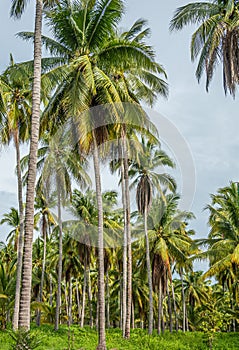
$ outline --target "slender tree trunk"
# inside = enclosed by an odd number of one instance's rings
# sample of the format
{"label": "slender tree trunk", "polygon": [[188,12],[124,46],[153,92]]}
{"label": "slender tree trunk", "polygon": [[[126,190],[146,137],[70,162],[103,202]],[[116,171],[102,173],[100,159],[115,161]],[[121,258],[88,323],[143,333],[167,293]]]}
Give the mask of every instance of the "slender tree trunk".
{"label": "slender tree trunk", "polygon": [[56,310],[55,323],[55,330],[57,331],[59,328],[60,315],[61,305],[61,292],[62,272],[62,249],[63,251],[62,242],[62,227],[61,208],[61,200],[60,185],[57,179],[57,191],[58,205],[57,203],[58,209],[58,217],[59,237],[59,253],[58,268],[58,272],[57,291]]}
{"label": "slender tree trunk", "polygon": [[77,304],[78,314],[79,322],[78,322],[80,325],[81,315],[81,311],[80,302],[79,291],[78,278],[76,281],[76,298]]}
{"label": "slender tree trunk", "polygon": [[103,207],[101,185],[101,181],[99,159],[99,155],[95,133],[93,133],[94,145],[93,153],[94,169],[95,175],[96,195],[97,199],[98,219],[98,287],[99,285],[98,292],[99,314],[98,341],[97,350],[106,350],[105,325],[105,294],[104,271],[104,248],[103,225]]}
{"label": "slender tree trunk", "polygon": [[65,301],[65,305],[67,320],[68,320],[67,322],[69,326],[69,307],[68,298],[67,287],[67,283],[65,279],[64,287]]}
{"label": "slender tree trunk", "polygon": [[[151,267],[150,256],[150,251],[148,235],[147,220],[148,213],[147,212],[147,208],[145,208],[144,213],[144,227],[145,233],[146,249],[146,253],[147,273],[148,277],[149,295],[149,311],[148,328],[148,332],[151,336],[153,329],[153,296],[152,277]],[[145,203],[149,202],[148,201],[147,196],[146,194]]]}
{"label": "slender tree trunk", "polygon": [[160,334],[162,330],[161,326],[162,322],[162,288],[161,277],[159,280],[158,300],[158,330],[157,328],[158,334]]}
{"label": "slender tree trunk", "polygon": [[72,279],[70,276],[69,287],[69,302],[68,321],[69,319],[68,325],[71,326],[72,324],[72,320],[73,322],[72,317]]}
{"label": "slender tree trunk", "polygon": [[[122,290],[123,288],[122,286],[123,282],[121,276],[120,277],[120,286],[119,297],[119,301],[120,317],[120,329],[123,330],[123,300],[122,296],[123,292]],[[126,302],[125,305],[126,307]]]}
{"label": "slender tree trunk", "polygon": [[53,300],[53,290],[52,279],[52,275],[50,272],[50,295],[49,302],[50,306],[52,306]]}
{"label": "slender tree trunk", "polygon": [[89,324],[92,329],[93,326],[93,319],[92,302],[92,298],[91,283],[90,270],[90,266],[87,266],[87,286],[88,296],[89,308],[90,318],[90,322]]}
{"label": "slender tree trunk", "polygon": [[[41,278],[39,294],[39,301],[41,304],[43,297],[43,291],[45,274],[46,258],[47,232],[47,224],[46,215],[47,214],[43,213],[42,222],[42,226],[43,244],[43,254],[42,267]],[[38,310],[37,317],[37,326],[40,326],[41,316],[41,312],[42,311]]]}
{"label": "slender tree trunk", "polygon": [[132,329],[135,329],[135,316],[134,307],[134,303],[132,299],[132,314],[131,312],[132,316]]}
{"label": "slender tree trunk", "polygon": [[20,295],[21,281],[22,269],[23,253],[24,231],[24,212],[23,197],[22,188],[23,188],[22,184],[21,169],[20,162],[21,156],[20,158],[19,135],[19,130],[16,130],[14,137],[14,140],[16,152],[17,173],[18,189],[18,196],[19,214],[20,228],[18,237],[17,252],[17,265],[16,280],[15,299],[13,319],[13,330],[17,330],[18,328],[19,311],[20,303]]}
{"label": "slender tree trunk", "polygon": [[175,318],[175,328],[178,333],[178,319],[177,310],[175,296],[173,281],[172,282],[171,286],[172,290],[172,293],[173,303]]}
{"label": "slender tree trunk", "polygon": [[121,179],[122,197],[122,201],[124,217],[124,226],[123,247],[123,262],[122,281],[122,285],[121,302],[121,306],[122,320],[121,318],[122,326],[122,334],[124,338],[125,336],[126,317],[127,303],[127,221],[126,202],[125,181],[125,173],[123,157],[123,146],[122,144],[120,148],[121,154]]}
{"label": "slender tree trunk", "polygon": [[169,329],[171,333],[173,329],[172,311],[172,308],[170,295],[169,291],[168,280],[167,283],[167,292],[168,306],[169,322]]}
{"label": "slender tree trunk", "polygon": [[108,270],[107,268],[106,275],[106,321],[107,327],[109,330],[110,326],[110,299],[109,282],[109,275]]}
{"label": "slender tree trunk", "polygon": [[22,270],[22,284],[20,301],[19,322],[19,327],[30,330],[30,311],[31,297],[32,275],[32,249],[34,225],[34,205],[35,189],[36,173],[37,157],[39,134],[40,108],[41,77],[41,41],[42,19],[42,0],[36,0],[34,43],[34,65],[33,82],[32,105],[31,132],[30,145],[29,160],[27,184],[26,201],[25,225],[23,259]]}
{"label": "slender tree trunk", "polygon": [[86,260],[85,258],[84,267],[84,278],[82,294],[82,303],[81,316],[81,320],[80,327],[84,327],[85,310],[85,306],[86,290],[87,279],[86,274],[87,274],[86,267]]}
{"label": "slender tree trunk", "polygon": [[183,318],[183,322],[182,327],[184,333],[186,329],[186,308],[185,297],[183,281],[183,271],[181,267],[180,269],[180,273],[181,283],[182,293],[181,291],[182,295],[182,302]]}
{"label": "slender tree trunk", "polygon": [[128,339],[130,338],[131,314],[132,291],[132,262],[131,239],[131,235],[130,212],[130,201],[129,186],[128,163],[128,151],[126,139],[126,135],[125,126],[124,127],[122,135],[123,149],[124,168],[125,188],[125,201],[126,217],[127,239],[127,308],[126,313],[125,334],[125,338]]}

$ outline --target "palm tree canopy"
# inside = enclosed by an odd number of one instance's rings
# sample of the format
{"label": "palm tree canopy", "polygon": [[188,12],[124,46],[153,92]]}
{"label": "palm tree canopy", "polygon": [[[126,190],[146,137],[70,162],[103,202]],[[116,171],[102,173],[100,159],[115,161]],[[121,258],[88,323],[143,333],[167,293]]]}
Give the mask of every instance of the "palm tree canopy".
{"label": "palm tree canopy", "polygon": [[190,3],[177,9],[170,24],[170,30],[180,30],[185,26],[189,24],[198,24],[199,26],[193,34],[191,41],[191,55],[192,61],[199,57],[196,73],[196,76],[199,82],[205,70],[206,76],[206,90],[208,91],[209,86],[218,63],[222,63],[223,69],[223,83],[225,94],[229,91],[232,96],[235,97],[236,86],[239,82],[239,65],[238,61],[239,49],[238,39],[239,31],[239,5],[238,1],[232,0],[210,0],[212,1],[202,2]]}

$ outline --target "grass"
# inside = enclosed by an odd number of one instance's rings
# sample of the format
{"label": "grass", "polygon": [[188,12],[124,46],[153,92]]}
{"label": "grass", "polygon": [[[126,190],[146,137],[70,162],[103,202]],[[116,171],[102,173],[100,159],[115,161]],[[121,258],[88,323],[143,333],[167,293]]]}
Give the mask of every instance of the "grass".
{"label": "grass", "polygon": [[[130,340],[126,340],[122,339],[120,330],[114,329],[107,330],[107,349],[118,350],[175,350],[204,350],[209,349],[207,342],[207,336],[202,332],[184,333],[180,332],[171,334],[167,332],[163,335],[159,336],[155,333],[150,338],[145,330],[138,329],[132,330]],[[53,326],[47,325],[43,325],[38,329],[33,325],[32,333],[41,341],[41,345],[36,349],[41,350],[95,350],[97,343],[97,332],[87,327],[83,329],[77,326],[71,326],[70,334],[66,326],[61,326],[58,332],[54,332]],[[234,350],[239,349],[239,335],[236,333],[219,333],[215,335],[212,350]],[[0,350],[10,350],[11,348],[12,340],[8,331],[0,331]]]}

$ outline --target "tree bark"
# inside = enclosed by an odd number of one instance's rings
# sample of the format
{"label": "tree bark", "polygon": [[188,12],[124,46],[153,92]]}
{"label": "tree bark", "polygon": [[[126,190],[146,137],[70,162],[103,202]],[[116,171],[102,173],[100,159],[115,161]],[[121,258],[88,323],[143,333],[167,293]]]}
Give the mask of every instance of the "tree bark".
{"label": "tree bark", "polygon": [[123,337],[125,337],[126,317],[126,311],[127,307],[126,303],[127,293],[127,225],[126,204],[126,200],[125,183],[125,179],[123,155],[123,146],[122,144],[120,148],[121,156],[121,179],[122,197],[122,201],[124,217],[124,226],[123,247],[123,264],[122,279],[122,283],[121,304],[122,307],[121,312],[122,316],[121,320],[122,328],[122,333]]}
{"label": "tree bark", "polygon": [[[153,330],[153,296],[152,277],[151,267],[150,256],[150,250],[148,237],[147,220],[147,216],[148,216],[147,212],[147,208],[145,208],[144,213],[144,227],[145,233],[146,249],[146,253],[147,273],[148,277],[149,295],[149,312],[148,327],[148,331],[149,335],[151,335]],[[147,194],[146,196],[145,203],[147,203]]]}
{"label": "tree bark", "polygon": [[175,318],[175,327],[177,333],[178,331],[178,319],[177,310],[175,296],[173,281],[172,282],[171,286],[172,290],[172,293],[173,303]]}
{"label": "tree bark", "polygon": [[[46,254],[47,236],[47,226],[46,213],[43,213],[42,222],[42,226],[43,244],[43,254],[42,267],[41,278],[39,294],[39,301],[41,304],[43,297],[43,291],[45,274],[46,258]],[[41,312],[42,311],[38,310],[37,317],[37,326],[40,326],[41,316]]]}
{"label": "tree bark", "polygon": [[86,259],[85,257],[84,268],[84,278],[82,294],[82,301],[81,318],[80,327],[82,327],[83,329],[84,325],[85,309],[85,305],[86,289],[86,282],[87,284],[86,279],[87,281],[86,272]]}
{"label": "tree bark", "polygon": [[79,291],[78,278],[76,281],[76,298],[78,311],[78,315],[79,321],[78,323],[80,324],[81,316],[81,311],[80,302]]}
{"label": "tree bark", "polygon": [[23,259],[22,272],[22,284],[20,301],[19,322],[19,327],[29,330],[30,328],[30,311],[31,297],[32,275],[32,249],[34,225],[34,205],[35,189],[36,173],[37,157],[39,134],[40,109],[41,76],[41,42],[42,20],[42,0],[36,0],[35,24],[34,39],[34,64],[33,83],[32,106],[31,133],[30,144],[29,161],[27,183],[26,202],[25,225]]}
{"label": "tree bark", "polygon": [[159,280],[158,300],[158,330],[157,328],[158,334],[161,334],[162,328],[161,326],[162,322],[162,288],[161,277]]}
{"label": "tree bark", "polygon": [[130,212],[130,200],[129,187],[128,164],[128,151],[126,139],[126,135],[125,126],[124,127],[122,135],[123,149],[124,168],[125,188],[125,198],[126,220],[127,243],[127,304],[125,328],[125,338],[128,339],[130,338],[131,315],[132,290],[132,262],[131,239],[131,235]]}
{"label": "tree bark", "polygon": [[88,299],[89,306],[90,320],[90,324],[89,324],[92,329],[93,326],[93,319],[92,302],[92,298],[91,283],[90,270],[90,266],[87,266],[87,283]]}
{"label": "tree bark", "polygon": [[98,283],[98,292],[99,314],[99,318],[98,323],[99,321],[98,334],[98,343],[97,350],[106,350],[105,325],[105,293],[104,270],[104,247],[103,224],[103,207],[101,185],[101,181],[99,159],[99,155],[95,133],[93,132],[94,147],[93,152],[93,156],[95,177],[96,195],[97,199],[98,219]]}
{"label": "tree bark", "polygon": [[106,321],[107,327],[109,330],[110,326],[110,299],[109,282],[109,275],[108,270],[107,268],[106,275]]}
{"label": "tree bark", "polygon": [[50,274],[50,295],[49,302],[50,306],[52,306],[53,300],[53,293],[52,278],[52,274]]}
{"label": "tree bark", "polygon": [[167,287],[166,285],[167,291],[168,306],[169,322],[169,329],[172,334],[173,327],[172,314],[172,308],[170,295],[169,291],[168,280],[167,283]]}
{"label": "tree bark", "polygon": [[16,278],[15,299],[13,319],[13,330],[17,330],[18,328],[19,313],[20,303],[20,295],[21,281],[22,271],[23,253],[24,231],[24,211],[23,198],[22,187],[23,189],[22,183],[21,168],[20,163],[21,157],[20,157],[19,134],[19,130],[16,130],[14,137],[14,140],[16,152],[17,173],[18,189],[18,197],[19,215],[20,227],[18,239],[17,252],[17,267]]}
{"label": "tree bark", "polygon": [[55,323],[55,330],[57,331],[59,328],[60,315],[61,305],[61,292],[62,272],[62,253],[63,249],[62,242],[62,227],[61,208],[61,200],[60,185],[58,179],[57,180],[57,194],[58,204],[57,202],[58,210],[58,217],[59,237],[59,253],[58,268],[58,272],[57,291],[56,310]]}
{"label": "tree bark", "polygon": [[68,318],[69,322],[68,320],[68,325],[71,326],[72,324],[73,319],[72,318],[72,277],[70,277],[69,284],[69,299]]}
{"label": "tree bark", "polygon": [[180,268],[180,272],[179,270],[181,280],[181,284],[182,292],[181,290],[182,296],[182,305],[183,317],[183,321],[182,328],[184,333],[186,329],[186,310],[185,297],[183,281],[183,272],[182,268]]}

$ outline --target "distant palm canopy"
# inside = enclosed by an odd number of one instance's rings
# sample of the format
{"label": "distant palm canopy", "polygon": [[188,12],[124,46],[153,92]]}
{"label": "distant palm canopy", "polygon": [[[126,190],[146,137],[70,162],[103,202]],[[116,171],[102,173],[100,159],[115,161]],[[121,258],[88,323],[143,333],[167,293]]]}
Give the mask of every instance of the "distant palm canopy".
{"label": "distant palm canopy", "polygon": [[217,65],[221,63],[223,70],[223,86],[226,95],[228,91],[235,98],[236,87],[239,82],[239,47],[238,43],[239,31],[239,1],[227,0],[218,0],[216,1],[200,2],[190,3],[177,9],[170,24],[170,30],[180,30],[185,26],[191,24],[199,24],[199,26],[193,34],[191,40],[191,57],[192,61],[198,60],[196,71],[196,76],[199,82],[204,72],[206,75],[206,90],[208,91],[209,86],[214,74]]}

